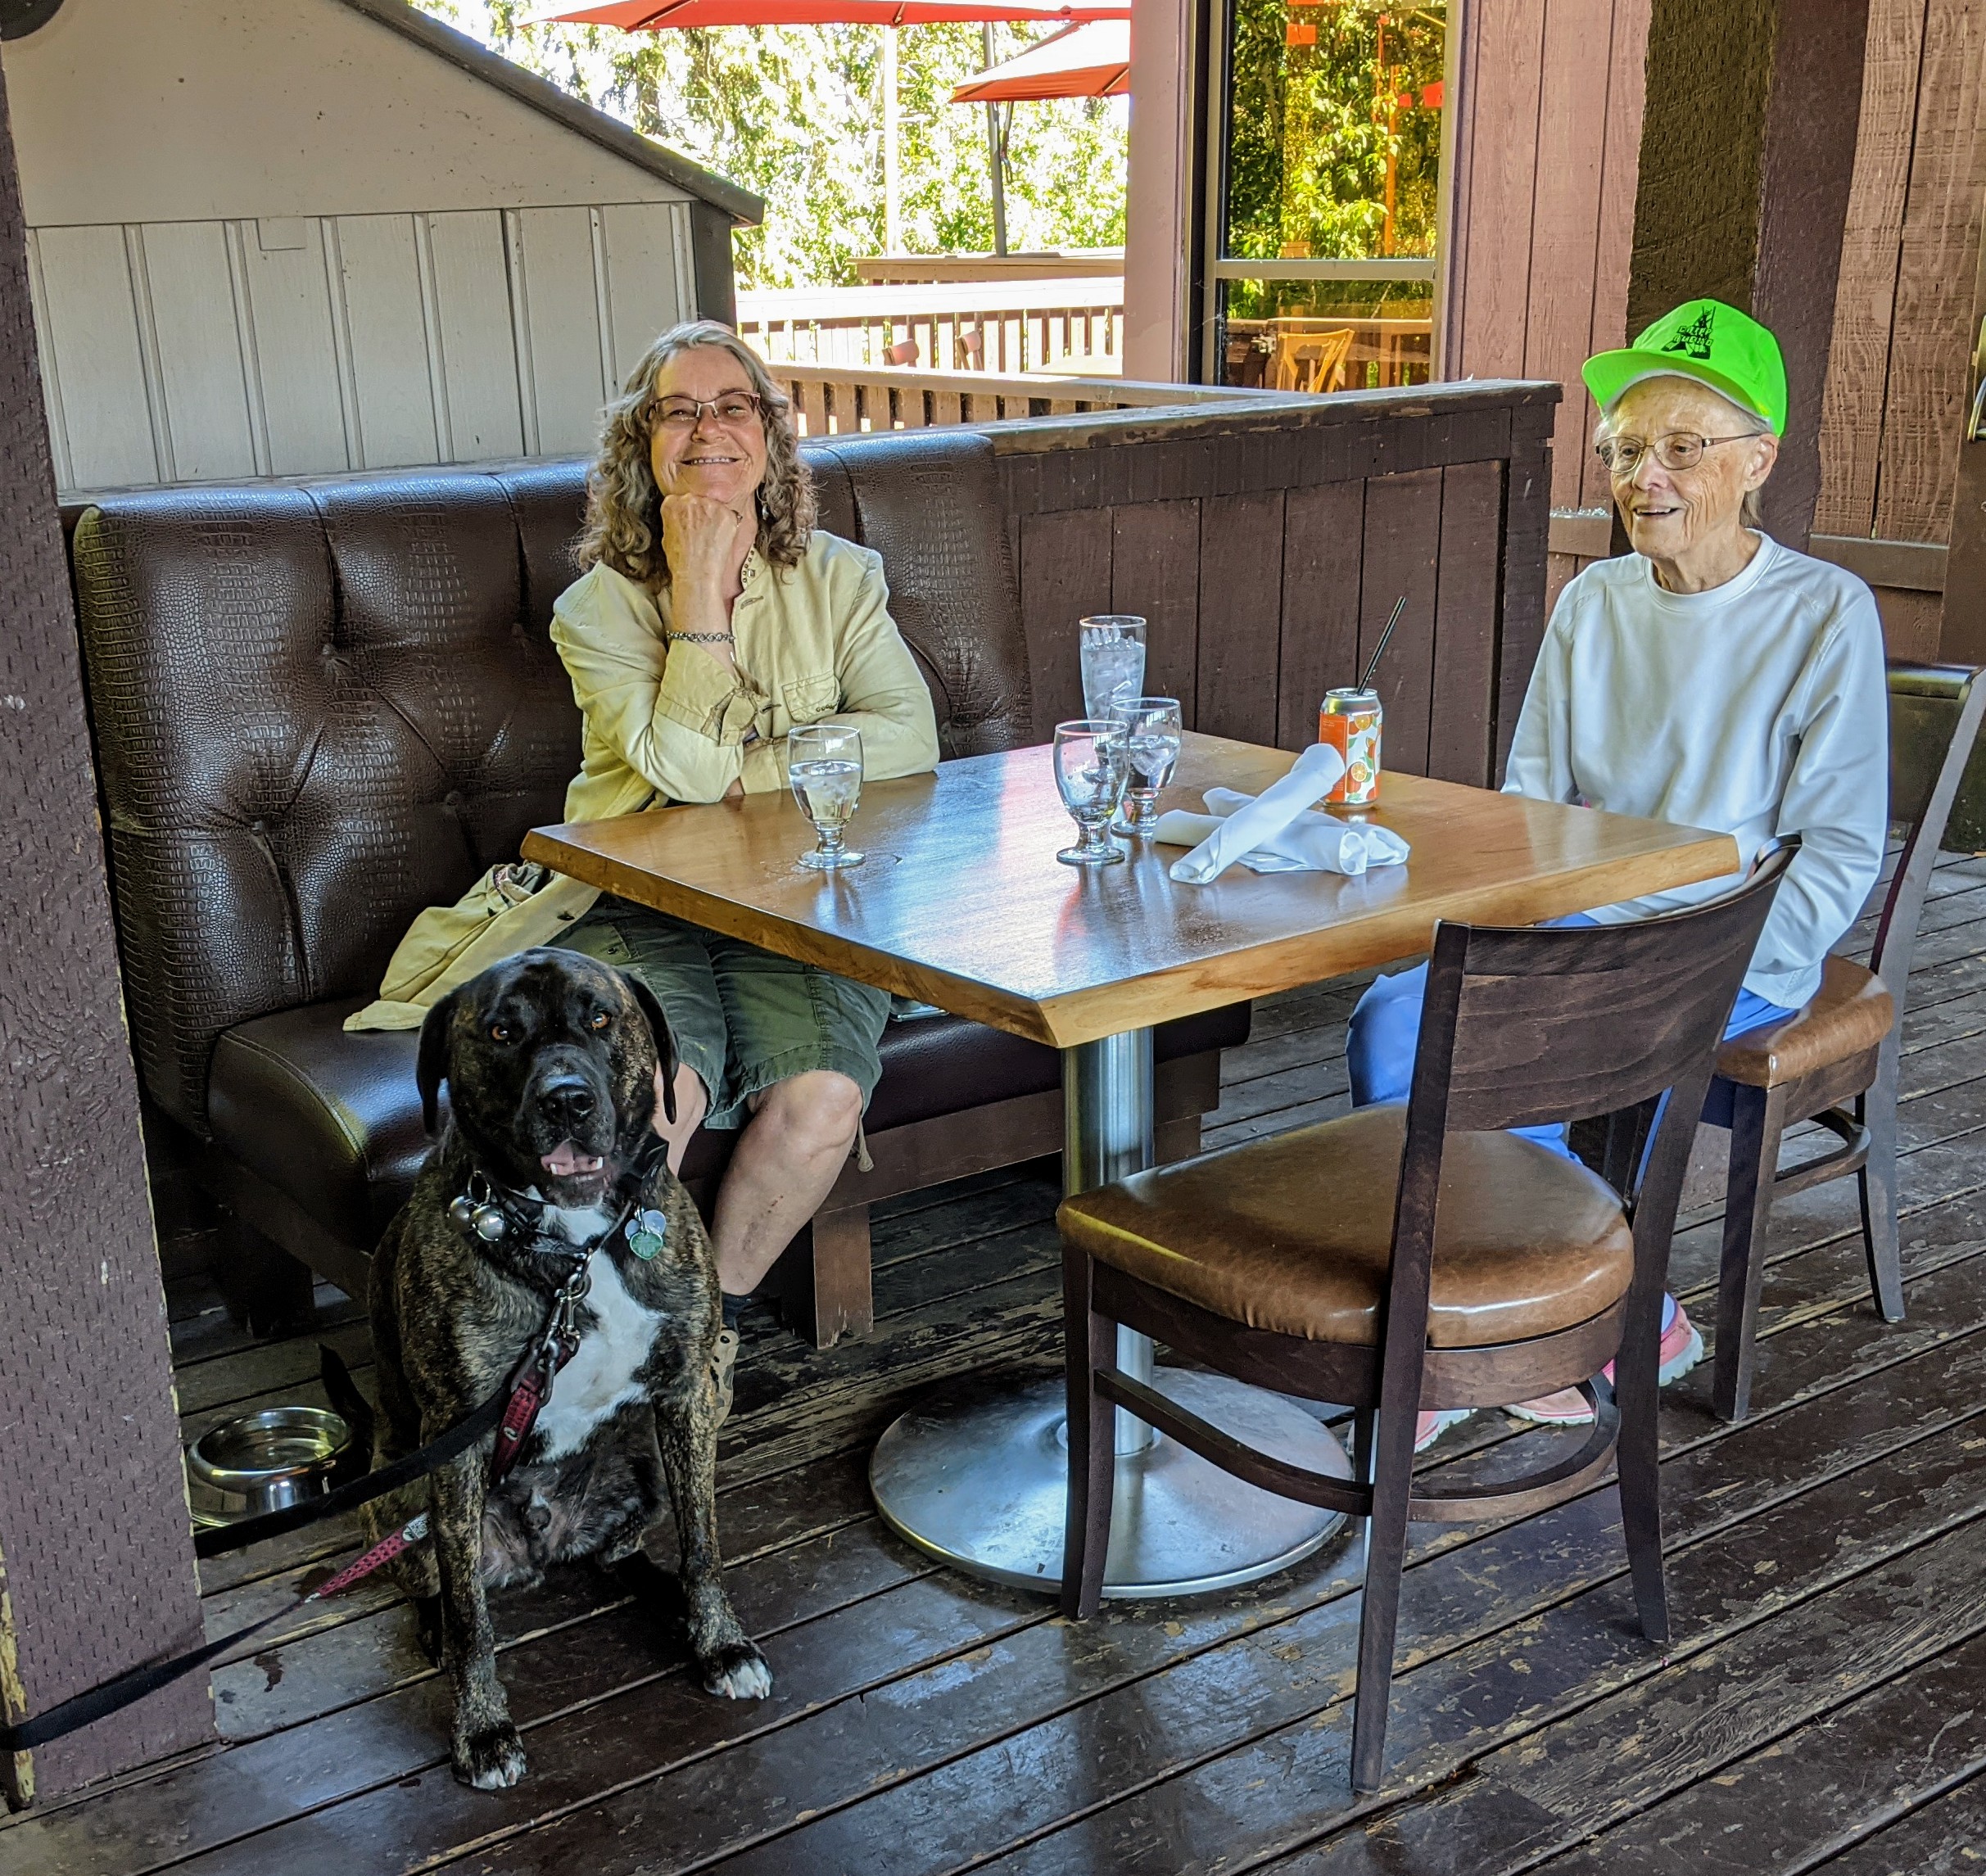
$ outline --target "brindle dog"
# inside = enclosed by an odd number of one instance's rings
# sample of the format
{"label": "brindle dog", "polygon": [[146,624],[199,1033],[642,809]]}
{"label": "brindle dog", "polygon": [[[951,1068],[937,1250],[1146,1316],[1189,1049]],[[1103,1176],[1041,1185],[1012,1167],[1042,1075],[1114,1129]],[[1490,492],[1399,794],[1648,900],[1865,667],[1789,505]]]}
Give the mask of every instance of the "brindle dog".
{"label": "brindle dog", "polygon": [[[485,1790],[515,1784],[527,1762],[496,1670],[486,1589],[535,1583],[550,1564],[590,1557],[608,1565],[632,1557],[667,1504],[675,1508],[690,1645],[708,1689],[729,1697],[761,1697],[771,1691],[770,1670],[738,1621],[722,1584],[714,1503],[716,1402],[712,1356],[722,1318],[718,1278],[706,1230],[651,1132],[658,1057],[667,1091],[676,1066],[667,1024],[653,995],[635,979],[569,951],[541,948],[504,961],[435,1005],[422,1028],[417,1071],[431,1135],[441,1083],[448,1083],[452,1119],[372,1263],[370,1308],[379,1401],[373,1463],[381,1466],[432,1440],[491,1395],[545,1328],[550,1300],[574,1263],[571,1250],[607,1233],[591,1254],[578,1350],[559,1376],[514,1470],[489,1491],[489,1439],[416,1485],[366,1508],[368,1532],[375,1542],[426,1506],[432,1536],[396,1566],[421,1614],[423,1639],[450,1676],[455,1702],[453,1761],[458,1778]],[[506,1230],[491,1242],[450,1215],[477,1172],[504,1191]],[[631,1201],[635,1224],[658,1211],[667,1228],[632,1234],[617,1221]]]}

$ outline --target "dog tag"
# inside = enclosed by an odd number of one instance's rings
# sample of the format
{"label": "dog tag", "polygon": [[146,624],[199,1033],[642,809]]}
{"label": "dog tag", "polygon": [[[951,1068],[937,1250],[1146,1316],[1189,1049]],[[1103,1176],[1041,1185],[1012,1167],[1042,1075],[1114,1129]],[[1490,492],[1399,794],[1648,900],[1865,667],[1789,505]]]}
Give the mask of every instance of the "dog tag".
{"label": "dog tag", "polygon": [[667,1232],[667,1218],[659,1210],[648,1208],[629,1218],[625,1234],[632,1254],[644,1261],[653,1261],[663,1250]]}

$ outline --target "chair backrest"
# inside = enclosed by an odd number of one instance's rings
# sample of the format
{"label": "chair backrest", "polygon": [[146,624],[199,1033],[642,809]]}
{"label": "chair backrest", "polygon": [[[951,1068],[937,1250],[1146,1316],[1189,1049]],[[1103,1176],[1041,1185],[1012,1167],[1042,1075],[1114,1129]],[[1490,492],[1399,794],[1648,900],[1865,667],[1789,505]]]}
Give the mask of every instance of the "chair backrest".
{"label": "chair backrest", "polygon": [[[207,1069],[216,1037],[234,1024],[303,1003],[368,994],[415,912],[454,899],[492,862],[513,857],[525,830],[558,819],[580,755],[579,718],[548,633],[554,599],[577,574],[571,550],[582,516],[585,463],[577,459],[512,469],[364,475],[312,485],[183,487],[104,498],[77,521],[71,548],[129,1006],[146,1088],[170,1116],[205,1135]],[[977,432],[952,428],[810,445],[824,526],[883,554],[896,616],[930,686],[946,755],[1017,746],[1032,737],[1025,637],[990,443]]]}
{"label": "chair backrest", "polygon": [[1644,921],[1588,927],[1491,928],[1443,923],[1436,928],[1409,1106],[1396,1212],[1389,1319],[1409,1322],[1427,1308],[1443,1141],[1448,1132],[1558,1123],[1639,1110],[1653,1138],[1632,1158],[1622,1196],[1634,1222],[1637,1263],[1663,1256],[1717,1048],[1775,893],[1795,848],[1789,842],[1762,858],[1740,887],[1701,905]]}
{"label": "chair backrest", "polygon": [[1890,778],[1889,818],[1907,830],[1885,897],[1871,963],[1902,1011],[1921,908],[1938,853],[1977,747],[1982,716],[1986,714],[1986,686],[1974,667],[1893,660],[1889,662]]}

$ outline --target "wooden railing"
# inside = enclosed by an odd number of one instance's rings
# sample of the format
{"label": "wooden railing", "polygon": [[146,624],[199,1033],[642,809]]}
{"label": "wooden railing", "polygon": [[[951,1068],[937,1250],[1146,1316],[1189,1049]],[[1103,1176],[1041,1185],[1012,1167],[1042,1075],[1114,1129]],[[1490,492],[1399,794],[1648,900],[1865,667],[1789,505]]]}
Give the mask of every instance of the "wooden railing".
{"label": "wooden railing", "polygon": [[[1009,376],[975,372],[935,373],[886,366],[869,368],[774,362],[768,368],[776,382],[792,398],[802,435],[812,436],[1074,414],[1137,407],[1173,407],[1238,401],[1257,405],[1278,398],[1258,390],[1052,374]],[[1313,402],[1286,396],[1282,400]]]}
{"label": "wooden railing", "polygon": [[1093,362],[1089,369],[1115,370],[1122,353],[1124,285],[1121,278],[1103,277],[740,292],[737,296],[737,331],[769,361],[875,367],[920,367],[930,372],[979,371],[1011,375],[1055,367],[1070,358]]}
{"label": "wooden railing", "polygon": [[1123,249],[1027,251],[998,255],[986,254],[938,255],[874,255],[857,258],[853,264],[858,278],[863,285],[1024,280],[1124,275]]}

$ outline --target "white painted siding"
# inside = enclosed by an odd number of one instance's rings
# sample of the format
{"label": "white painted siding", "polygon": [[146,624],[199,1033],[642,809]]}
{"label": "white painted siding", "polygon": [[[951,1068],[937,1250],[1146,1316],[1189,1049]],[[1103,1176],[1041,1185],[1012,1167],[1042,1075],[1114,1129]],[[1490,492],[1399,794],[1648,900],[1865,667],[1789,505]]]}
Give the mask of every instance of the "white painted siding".
{"label": "white painted siding", "polygon": [[442,463],[585,450],[595,441],[601,405],[651,337],[695,309],[688,202],[627,202],[539,208],[38,228],[31,236],[36,313],[59,478],[67,493],[120,486]]}

